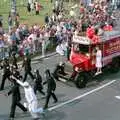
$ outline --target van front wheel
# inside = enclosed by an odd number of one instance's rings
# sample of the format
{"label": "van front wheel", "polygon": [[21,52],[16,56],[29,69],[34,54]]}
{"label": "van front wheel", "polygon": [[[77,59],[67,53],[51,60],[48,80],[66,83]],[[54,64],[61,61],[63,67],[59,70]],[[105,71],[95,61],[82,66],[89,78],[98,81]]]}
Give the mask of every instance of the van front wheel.
{"label": "van front wheel", "polygon": [[77,88],[82,88],[86,87],[87,81],[87,79],[84,73],[78,73],[78,74],[75,79],[75,83]]}

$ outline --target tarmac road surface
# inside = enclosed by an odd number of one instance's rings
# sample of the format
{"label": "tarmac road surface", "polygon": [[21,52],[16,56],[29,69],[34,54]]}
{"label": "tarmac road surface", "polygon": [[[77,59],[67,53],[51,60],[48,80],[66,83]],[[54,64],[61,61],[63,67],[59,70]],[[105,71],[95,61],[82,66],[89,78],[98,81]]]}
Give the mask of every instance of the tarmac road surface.
{"label": "tarmac road surface", "polygon": [[[115,74],[110,74],[109,72],[98,78],[95,79],[97,80],[101,80],[101,82],[99,83],[94,81],[94,82],[89,83],[87,87],[83,89],[77,89],[74,84],[65,84],[59,81],[57,81],[57,87],[56,94],[58,98],[58,103],[54,104],[52,98],[49,104],[49,108],[45,116],[40,118],[42,120],[120,120],[120,100],[116,99],[115,96],[120,95],[120,83],[119,79],[120,75],[120,72],[119,72]],[[0,94],[0,120],[7,120],[9,116],[11,101],[11,96],[7,98],[3,94],[8,91],[6,87],[5,91],[1,91]],[[50,68],[51,72],[53,70],[54,66],[57,62],[58,58],[58,55],[55,55],[41,61],[38,61],[38,63],[32,64],[32,68],[35,69],[39,69],[44,79],[44,72],[46,68]],[[16,112],[16,116],[15,120],[31,120],[31,116],[30,116],[29,112],[25,114],[21,110],[17,108]],[[38,92],[37,97],[38,95],[39,105],[43,106],[45,102],[45,99]],[[21,102],[23,103],[25,101],[24,96],[23,90],[21,87],[22,98],[23,98]],[[31,84],[32,82],[28,76],[28,80]],[[6,86],[8,86],[8,82],[6,80]],[[1,76],[0,74],[0,78],[1,80]],[[43,90],[46,90],[46,86],[45,89]]]}

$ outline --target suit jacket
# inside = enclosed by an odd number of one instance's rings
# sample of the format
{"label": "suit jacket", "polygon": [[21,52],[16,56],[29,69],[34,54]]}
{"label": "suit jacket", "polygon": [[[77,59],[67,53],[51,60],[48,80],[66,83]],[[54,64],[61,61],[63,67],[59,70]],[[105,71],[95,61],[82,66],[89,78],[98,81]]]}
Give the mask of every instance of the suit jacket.
{"label": "suit jacket", "polygon": [[49,93],[53,91],[55,91],[56,87],[56,83],[53,77],[51,76],[50,76],[46,78],[48,80],[43,83],[44,84],[48,83],[47,84],[47,92]]}
{"label": "suit jacket", "polygon": [[5,63],[5,61],[1,67],[2,70],[3,68],[4,74],[8,74],[6,75],[10,74],[10,67],[9,63]]}
{"label": "suit jacket", "polygon": [[12,102],[15,103],[20,101],[21,99],[19,87],[20,86],[16,83],[8,93],[8,96],[12,94]]}
{"label": "suit jacket", "polygon": [[18,70],[17,60],[16,56],[15,58],[14,56],[12,59],[12,65],[14,65]]}
{"label": "suit jacket", "polygon": [[42,79],[41,75],[35,75],[35,81],[34,86],[38,87],[42,89],[43,88],[42,83]]}
{"label": "suit jacket", "polygon": [[24,60],[23,63],[22,67],[26,68],[25,69],[25,71],[31,71],[31,59],[29,58],[26,59],[28,60]]}

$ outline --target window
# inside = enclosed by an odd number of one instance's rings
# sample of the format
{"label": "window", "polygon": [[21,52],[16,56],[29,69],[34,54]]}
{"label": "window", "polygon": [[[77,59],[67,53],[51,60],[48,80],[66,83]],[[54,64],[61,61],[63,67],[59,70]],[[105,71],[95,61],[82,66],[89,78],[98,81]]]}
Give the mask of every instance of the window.
{"label": "window", "polygon": [[89,53],[89,46],[88,45],[78,44],[74,44],[74,51],[78,53],[78,52],[84,54]]}

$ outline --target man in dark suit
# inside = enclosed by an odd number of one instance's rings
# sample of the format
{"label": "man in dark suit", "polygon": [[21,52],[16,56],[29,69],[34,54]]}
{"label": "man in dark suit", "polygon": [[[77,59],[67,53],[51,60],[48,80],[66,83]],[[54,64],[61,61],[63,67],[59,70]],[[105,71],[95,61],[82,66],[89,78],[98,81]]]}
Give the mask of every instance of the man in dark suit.
{"label": "man in dark suit", "polygon": [[10,120],[14,120],[15,114],[15,110],[17,105],[20,109],[21,108],[22,111],[26,112],[27,110],[20,102],[21,98],[20,93],[19,86],[15,80],[13,80],[14,85],[13,85],[12,89],[8,92],[7,96],[11,95],[12,93],[12,99],[11,110],[9,118],[10,116]]}
{"label": "man in dark suit", "polygon": [[11,59],[12,63],[12,66],[15,66],[17,70],[18,68],[17,62],[16,53],[14,51],[12,54],[12,61]]}
{"label": "man in dark suit", "polygon": [[56,83],[49,70],[48,68],[45,72],[46,74],[46,80],[48,80],[43,83],[44,84],[48,83],[47,84],[47,93],[46,102],[44,108],[44,109],[48,108],[48,105],[50,97],[52,96],[54,100],[54,102],[55,104],[58,100],[55,94],[54,93],[54,92],[56,88]]}
{"label": "man in dark suit", "polygon": [[31,67],[31,61],[30,57],[26,56],[25,56],[22,67],[24,67],[25,72],[23,82],[25,82],[27,78],[28,73],[33,80],[34,78],[34,77],[32,73],[31,72],[32,68]]}
{"label": "man in dark suit", "polygon": [[8,79],[10,80],[10,73],[11,75],[10,68],[9,61],[6,57],[3,62],[3,65],[0,66],[1,68],[2,70],[3,68],[3,71],[2,81],[0,89],[1,90],[5,89],[4,88],[5,80]]}
{"label": "man in dark suit", "polygon": [[42,95],[46,95],[45,94],[43,91],[42,78],[42,76],[40,74],[38,68],[35,72],[35,76],[34,74],[35,78],[34,83],[34,91],[35,95],[38,90]]}

